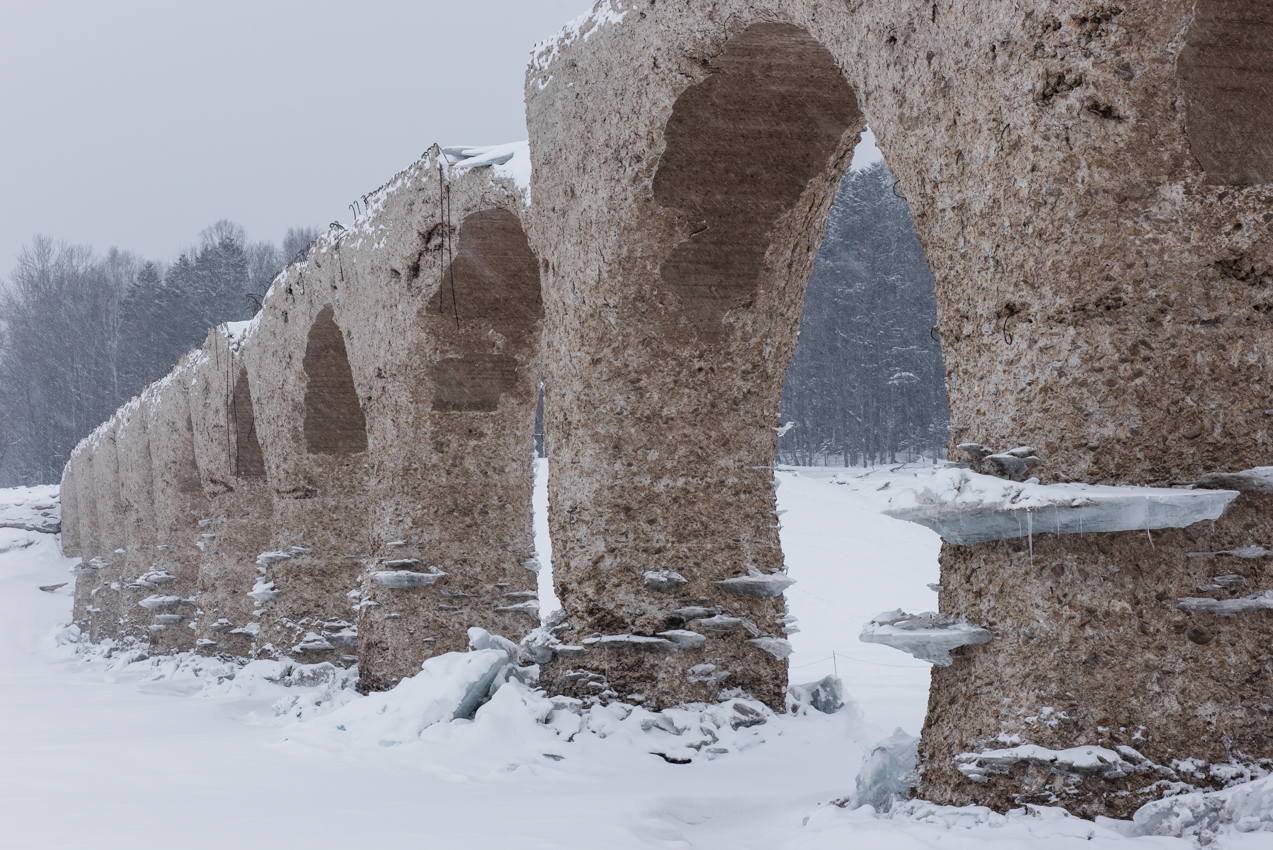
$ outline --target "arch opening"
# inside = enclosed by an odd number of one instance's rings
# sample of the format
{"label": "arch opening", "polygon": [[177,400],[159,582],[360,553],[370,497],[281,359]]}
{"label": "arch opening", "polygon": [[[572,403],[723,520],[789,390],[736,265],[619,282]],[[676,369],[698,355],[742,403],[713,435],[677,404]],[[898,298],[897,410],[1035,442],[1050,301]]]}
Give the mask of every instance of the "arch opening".
{"label": "arch opening", "polygon": [[730,39],[710,65],[710,77],[686,90],[677,100],[665,131],[666,146],[653,182],[654,199],[662,206],[683,212],[690,232],[659,268],[662,281],[680,298],[685,312],[706,338],[720,334],[725,314],[749,301],[759,282],[773,226],[803,195],[810,181],[824,171],[848,131],[861,123],[856,97],[829,51],[802,28],[781,23],[757,23]]}
{"label": "arch opening", "polygon": [[241,367],[233,390],[231,412],[234,430],[234,474],[240,478],[249,479],[266,477],[263,454],[255,426],[254,412],[246,367]]}
{"label": "arch opening", "polygon": [[[442,285],[425,312],[434,318],[432,330],[440,337],[440,349],[448,353],[430,366],[433,389],[432,410],[442,412],[495,412],[502,396],[515,386],[520,362],[511,352],[522,349],[532,338],[542,313],[539,266],[516,214],[504,209],[485,209],[464,217],[459,230],[459,249],[452,263],[443,272]],[[502,337],[503,345],[496,350],[491,341]]]}
{"label": "arch opening", "polygon": [[1199,0],[1177,64],[1187,108],[1186,124],[1191,150],[1205,171],[1209,184],[1248,185],[1273,182],[1273,8],[1260,0]]}
{"label": "arch opening", "polygon": [[321,310],[310,329],[303,364],[306,379],[304,432],[307,449],[311,454],[347,455],[367,450],[366,420],[358,399],[342,333],[334,318],[334,306],[328,305]]}

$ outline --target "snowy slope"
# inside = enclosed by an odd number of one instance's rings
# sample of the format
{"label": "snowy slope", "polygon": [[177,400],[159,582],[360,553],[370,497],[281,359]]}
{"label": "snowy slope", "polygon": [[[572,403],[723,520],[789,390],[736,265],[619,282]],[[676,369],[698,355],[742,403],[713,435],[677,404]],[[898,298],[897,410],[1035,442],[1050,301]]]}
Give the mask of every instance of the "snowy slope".
{"label": "snowy slope", "polygon": [[[69,586],[51,593],[38,590],[70,577],[53,535],[17,529],[0,530],[0,667],[6,683],[0,705],[0,848],[351,848],[890,848],[1191,847],[1179,838],[1123,838],[1118,824],[1095,825],[1049,808],[1004,816],[977,809],[943,809],[912,801],[887,816],[830,804],[854,791],[856,773],[874,743],[899,722],[918,732],[928,669],[899,652],[855,642],[863,620],[888,607],[931,608],[935,537],[918,526],[886,521],[853,504],[854,494],[803,471],[783,474],[780,493],[791,574],[799,581],[789,592],[803,631],[795,636],[794,681],[813,680],[830,671],[832,648],[848,690],[862,700],[830,715],[804,708],[798,715],[773,716],[743,702],[654,714],[620,706],[581,712],[512,680],[470,719],[448,720],[445,701],[458,678],[501,657],[492,645],[466,656],[443,656],[431,670],[391,692],[362,697],[346,686],[350,676],[323,668],[261,661],[240,669],[210,659],[148,659],[117,649],[87,649],[64,627],[70,612]],[[1227,832],[1218,847],[1268,848],[1269,832]]]}

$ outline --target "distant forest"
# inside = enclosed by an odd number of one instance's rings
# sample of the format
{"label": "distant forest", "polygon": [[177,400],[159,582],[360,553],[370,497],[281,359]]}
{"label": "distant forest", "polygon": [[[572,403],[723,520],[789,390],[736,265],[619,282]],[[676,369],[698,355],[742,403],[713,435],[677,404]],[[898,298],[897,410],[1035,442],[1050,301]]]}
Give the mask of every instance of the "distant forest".
{"label": "distant forest", "polygon": [[37,237],[18,255],[16,268],[0,288],[0,487],[58,482],[72,447],[147,384],[163,376],[185,351],[202,340],[209,328],[221,322],[251,318],[272,278],[291,258],[319,235],[315,229],[290,229],[281,247],[268,242],[248,242],[241,226],[222,220],[203,231],[197,244],[166,265],[114,248],[101,257],[90,248]]}
{"label": "distant forest", "polygon": [[[248,241],[242,228],[224,220],[204,230],[197,243],[166,265],[115,248],[100,256],[90,248],[37,237],[23,250],[11,275],[0,286],[0,487],[57,482],[72,447],[150,382],[159,378],[216,323],[251,318],[274,275],[319,234],[313,229],[289,229],[282,245]],[[941,350],[929,333],[935,322],[934,284],[918,242],[911,216],[884,164],[849,173],[842,181],[808,288],[798,348],[786,375],[780,415],[793,426],[780,437],[778,459],[781,463],[863,465],[941,455],[947,436],[947,413]]]}
{"label": "distant forest", "polygon": [[935,286],[916,233],[912,216],[884,162],[848,173],[841,182],[807,290],[798,347],[786,374],[780,416],[792,425],[779,439],[778,461],[786,464],[858,466],[943,456],[949,428],[942,351],[931,330],[936,323]]}

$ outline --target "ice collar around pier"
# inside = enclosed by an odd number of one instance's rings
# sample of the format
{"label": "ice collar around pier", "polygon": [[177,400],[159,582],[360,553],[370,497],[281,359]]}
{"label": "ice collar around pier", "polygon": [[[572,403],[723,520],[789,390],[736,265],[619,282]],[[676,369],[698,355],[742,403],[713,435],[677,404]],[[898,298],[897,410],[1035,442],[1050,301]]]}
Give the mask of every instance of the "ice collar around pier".
{"label": "ice collar around pier", "polygon": [[884,515],[922,525],[938,533],[949,544],[970,544],[1047,533],[1061,534],[1182,528],[1200,521],[1218,519],[1237,494],[1237,490],[1221,490],[1095,485],[1072,483],[1051,484],[1021,483],[977,473],[959,466],[905,466],[883,467],[860,473],[846,472],[834,476],[831,481],[851,488]]}

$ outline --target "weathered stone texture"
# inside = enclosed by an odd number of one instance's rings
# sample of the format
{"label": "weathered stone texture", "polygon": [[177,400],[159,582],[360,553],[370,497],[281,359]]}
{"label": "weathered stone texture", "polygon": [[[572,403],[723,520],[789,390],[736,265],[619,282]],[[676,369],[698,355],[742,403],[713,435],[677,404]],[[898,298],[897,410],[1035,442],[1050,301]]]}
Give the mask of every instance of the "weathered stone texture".
{"label": "weathered stone texture", "polygon": [[256,557],[268,548],[273,501],[265,472],[263,450],[256,433],[250,381],[241,356],[246,327],[222,325],[211,329],[202,345],[203,356],[191,384],[191,408],[195,453],[207,505],[200,523],[199,544],[201,551],[198,585],[197,650],[203,653],[248,658],[254,654],[254,599],[248,595],[258,578]]}
{"label": "weathered stone texture", "polygon": [[121,564],[118,619],[113,628],[117,637],[149,642],[152,613],[136,604],[154,593],[163,593],[163,584],[147,586],[137,581],[157,564],[158,544],[154,497],[154,478],[152,468],[149,433],[154,402],[153,394],[145,392],[117,412],[119,423],[116,445],[118,460],[120,496],[122,504],[122,554],[118,554]]}
{"label": "weathered stone texture", "polygon": [[202,541],[200,521],[206,517],[207,501],[196,460],[190,397],[191,383],[204,352],[196,348],[184,355],[156,392],[148,429],[153,473],[156,534],[156,553],[154,568],[174,576],[175,580],[165,583],[151,594],[177,600],[151,609],[152,648],[156,651],[170,652],[192,650],[195,642],[196,596],[202,552],[197,545]]}
{"label": "weathered stone texture", "polygon": [[[601,4],[589,23],[543,48],[527,76],[534,208],[508,180],[440,163],[436,150],[367,198],[367,211],[348,232],[336,226],[278,278],[237,353],[216,333],[155,389],[146,425],[160,566],[180,578],[166,593],[192,594],[202,568],[206,616],[261,623],[253,653],[352,662],[355,630],[365,687],[388,687],[430,654],[464,647],[464,628],[476,624],[517,639],[532,625],[531,436],[542,312],[555,579],[568,616],[542,681],[557,692],[641,701],[655,708],[742,690],[782,707],[786,616],[772,471],[782,376],[794,349],[803,293],[836,186],[868,121],[909,204],[935,277],[954,444],[1038,447],[1043,480],[1166,485],[1267,463],[1273,266],[1268,9],[1242,0],[1082,1],[723,0],[691,4]],[[1051,776],[1031,767],[973,783],[953,759],[1009,739],[1059,748],[1098,743],[1134,746],[1166,772],[1177,759],[1251,766],[1270,756],[1268,612],[1188,616],[1175,604],[1219,562],[1188,554],[1268,542],[1269,497],[1246,494],[1217,523],[1145,536],[1123,533],[944,548],[942,611],[989,624],[997,636],[936,673],[922,745],[924,797],[951,803],[1053,800],[1082,813],[1122,814],[1163,785]],[[64,484],[73,548],[88,560],[118,548],[136,482],[122,484],[111,421],[73,455]],[[76,620],[106,635],[97,610],[110,572],[77,581]],[[158,622],[157,647],[188,647],[194,630]],[[1271,586],[1263,560],[1234,565],[1252,592]],[[247,580],[275,599],[250,612],[238,596]],[[245,561],[259,545],[275,552],[261,573]],[[269,496],[268,530],[253,524]]]}
{"label": "weathered stone texture", "polygon": [[[826,49],[843,74],[908,200],[935,277],[955,442],[1038,446],[1044,479],[1160,485],[1263,463],[1269,448],[1264,382],[1271,342],[1265,323],[1272,284],[1270,189],[1263,184],[1267,110],[1244,108],[1263,96],[1266,14],[1257,3],[1086,3],[740,2],[630,8],[620,21],[585,26],[589,36],[560,39],[532,63],[527,86],[536,207],[531,240],[545,262],[549,453],[554,457],[551,518],[560,594],[571,616],[570,636],[628,631],[649,635],[673,625],[669,604],[640,584],[641,571],[668,565],[692,580],[779,566],[770,502],[755,484],[733,491],[751,465],[768,481],[777,390],[790,350],[806,269],[799,252],[817,247],[825,205],[859,124],[849,121],[842,149],[819,168],[797,204],[767,234],[766,268],[755,284],[731,269],[755,256],[753,244],[710,253],[733,202],[755,212],[749,144],[768,135],[780,140],[783,112],[770,104],[781,78],[773,70],[740,84],[752,97],[729,94],[735,61],[755,67]],[[1000,777],[978,786],[954,772],[952,757],[994,737],[992,718],[1032,707],[1033,670],[1051,671],[1052,644],[995,642],[973,649],[935,680],[933,705],[950,705],[970,658],[989,669],[976,699],[929,718],[923,794],[948,802],[1004,801],[1014,781]],[[1050,613],[1001,547],[946,550],[947,571],[975,556],[984,565],[972,587],[988,610]],[[1161,731],[1178,713],[1147,700],[1135,705],[1091,679],[1078,697],[1093,715],[1127,716],[1177,743],[1201,741]],[[661,703],[695,695],[672,675],[686,653],[650,661],[623,650],[639,672],[615,691],[668,681]],[[1198,669],[1193,698],[1245,717],[1238,689]],[[1144,658],[1178,615],[1141,606],[1150,634],[1127,632],[1127,657]],[[1230,745],[1253,758],[1267,756],[1268,718],[1253,716]],[[746,671],[742,685],[773,701],[782,669]],[[1124,563],[1122,576],[1137,599],[1155,598],[1157,579]],[[1258,530],[1228,516],[1216,524],[1216,537],[1259,543]],[[770,165],[779,170],[813,142],[794,138],[774,145]],[[1086,787],[1062,804],[1115,811],[1102,790]],[[1234,648],[1235,666],[1255,670],[1265,663],[1256,639]],[[696,157],[703,184],[669,180],[676,162]],[[1090,743],[1088,725],[1050,735],[1055,746]],[[975,618],[978,611],[956,592],[943,599],[942,610]],[[557,675],[597,674],[578,681],[602,682],[602,667],[577,660]],[[1062,554],[1035,550],[1038,570],[1066,565]],[[773,34],[770,48],[747,60],[747,44]],[[773,541],[766,561],[747,549],[756,540]],[[1240,30],[1242,51],[1215,62]],[[706,605],[726,602],[720,595],[692,588]],[[1210,743],[1197,743],[1198,758],[1218,757]],[[668,208],[673,181],[687,193]],[[803,92],[822,91],[810,70]]]}
{"label": "weathered stone texture", "polygon": [[[718,581],[783,570],[771,474],[782,375],[793,352],[804,289],[839,177],[845,172],[864,120],[834,55],[783,5],[723,4],[678,10],[631,11],[619,26],[601,27],[564,49],[551,68],[531,70],[527,90],[534,167],[532,241],[546,269],[546,444],[554,463],[550,492],[555,582],[570,619],[561,640],[581,647],[592,636],[697,631],[706,639],[698,646],[671,651],[595,646],[576,658],[559,657],[545,672],[551,687],[580,695],[640,695],[650,708],[715,697],[724,689],[740,688],[781,709],[786,662],[749,641],[784,638],[782,598],[731,594]],[[626,84],[640,67],[640,86]],[[674,573],[669,582],[646,573]]]}

